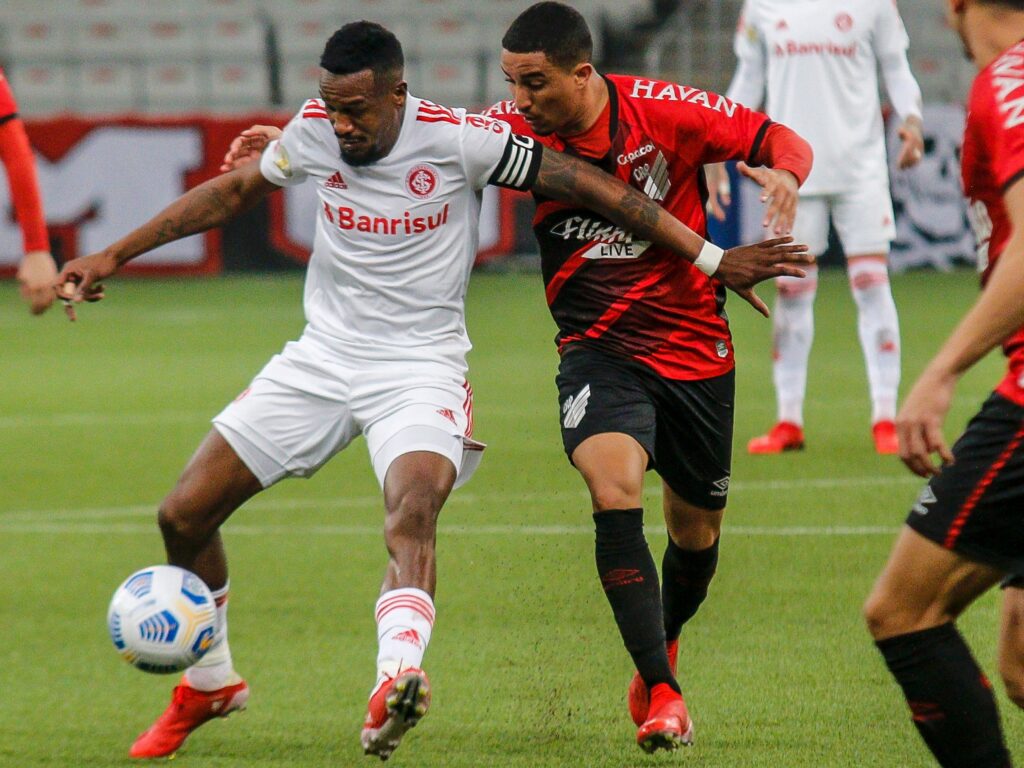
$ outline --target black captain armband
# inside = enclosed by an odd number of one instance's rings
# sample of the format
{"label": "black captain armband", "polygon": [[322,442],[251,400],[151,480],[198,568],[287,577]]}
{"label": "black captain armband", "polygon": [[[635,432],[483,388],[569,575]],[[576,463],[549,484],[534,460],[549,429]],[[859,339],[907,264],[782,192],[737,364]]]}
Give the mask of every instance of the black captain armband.
{"label": "black captain armband", "polygon": [[540,167],[543,148],[533,138],[510,133],[510,138],[506,145],[504,153],[487,184],[519,190],[526,190],[532,187],[537,177]]}

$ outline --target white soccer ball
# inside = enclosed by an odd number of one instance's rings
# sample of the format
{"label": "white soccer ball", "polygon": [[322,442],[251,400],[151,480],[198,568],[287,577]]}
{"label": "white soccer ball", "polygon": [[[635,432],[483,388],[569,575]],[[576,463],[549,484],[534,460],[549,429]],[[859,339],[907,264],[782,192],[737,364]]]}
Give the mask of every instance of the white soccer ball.
{"label": "white soccer ball", "polygon": [[212,645],[216,627],[216,610],[214,598],[205,583],[195,574],[176,566],[158,565],[140,570],[128,577],[117,589],[110,604],[107,618],[110,637],[121,656],[141,670],[154,673],[173,673],[187,668],[200,659]]}

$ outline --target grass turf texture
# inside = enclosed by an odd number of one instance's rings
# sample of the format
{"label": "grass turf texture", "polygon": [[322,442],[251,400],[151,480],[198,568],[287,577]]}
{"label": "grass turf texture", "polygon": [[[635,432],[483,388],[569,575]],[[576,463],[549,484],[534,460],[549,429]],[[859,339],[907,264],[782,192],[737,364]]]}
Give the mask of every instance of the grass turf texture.
{"label": "grass turf texture", "polygon": [[[808,450],[779,457],[748,457],[744,443],[771,424],[770,325],[733,296],[730,301],[739,362],[734,474],[719,574],[700,613],[684,632],[680,679],[696,722],[696,746],[679,754],[642,755],[624,701],[631,668],[594,573],[590,511],[582,483],[562,456],[556,418],[553,333],[537,276],[475,276],[468,296],[477,433],[491,445],[477,477],[443,510],[439,540],[438,622],[426,662],[435,693],[432,711],[389,761],[396,766],[737,766],[931,766],[895,687],[862,626],[859,608],[920,485],[896,461],[871,451],[866,383],[845,276],[827,273],[819,292],[807,414]],[[174,678],[143,675],[117,659],[105,632],[104,615],[113,588],[133,569],[164,560],[153,513],[216,413],[301,326],[301,282],[293,276],[182,282],[114,281],[104,304],[81,308],[79,323],[70,326],[58,311],[30,319],[9,283],[0,293],[0,338],[4,361],[0,405],[0,554],[0,766],[125,766],[129,743],[165,707]],[[176,758],[184,766],[367,766],[357,741],[376,652],[372,610],[386,558],[381,537],[382,505],[361,439],[310,481],[285,481],[245,507],[224,528],[232,569],[231,639],[237,665],[253,686],[250,710],[199,730]],[[901,275],[894,282],[904,333],[905,389],[976,294],[975,278],[964,273]],[[946,433],[955,437],[1001,374],[1001,359],[992,356],[962,382]],[[996,596],[988,595],[960,623],[985,669],[995,678]],[[646,515],[657,560],[664,547],[657,477],[650,473]],[[1024,721],[999,692],[1011,749],[1024,741]]]}

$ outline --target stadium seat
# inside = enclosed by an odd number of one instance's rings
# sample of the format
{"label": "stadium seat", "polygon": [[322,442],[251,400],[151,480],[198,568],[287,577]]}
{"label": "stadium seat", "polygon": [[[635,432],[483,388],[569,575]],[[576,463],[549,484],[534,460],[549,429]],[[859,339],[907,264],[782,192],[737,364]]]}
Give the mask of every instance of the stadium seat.
{"label": "stadium seat", "polygon": [[32,114],[67,111],[71,108],[71,96],[75,90],[70,68],[62,64],[52,64],[38,63],[14,67],[6,71],[6,75],[10,79],[12,88],[17,95],[20,112],[27,115]]}
{"label": "stadium seat", "polygon": [[204,76],[201,66],[191,61],[182,62],[148,63],[142,66],[145,106],[150,112],[197,111],[210,106],[208,82],[208,73]]}
{"label": "stadium seat", "polygon": [[4,51],[9,62],[30,63],[40,61],[56,61],[61,56],[66,54],[70,44],[70,39],[67,27],[59,20],[45,14],[27,12],[16,17],[8,17],[3,21],[5,32],[5,40]]}
{"label": "stadium seat", "polygon": [[318,82],[320,71],[316,58],[305,61],[293,56],[292,60],[285,60],[281,67],[281,87],[283,103],[281,108],[290,113],[297,111],[305,100],[318,97]]}
{"label": "stadium seat", "polygon": [[303,15],[277,19],[275,24],[277,31],[277,44],[284,66],[317,62],[326,42],[333,33],[344,21],[317,15]]}
{"label": "stadium seat", "polygon": [[417,59],[408,67],[410,87],[414,94],[447,106],[460,107],[479,108],[484,101],[481,86],[479,60],[475,57],[434,56]]}
{"label": "stadium seat", "polygon": [[203,38],[203,47],[207,56],[211,58],[238,59],[250,59],[254,57],[266,57],[267,32],[264,23],[256,18],[238,18],[222,17],[209,20],[205,25],[205,34]]}
{"label": "stadium seat", "polygon": [[141,106],[141,73],[136,65],[113,63],[85,63],[79,69],[79,78],[72,102],[74,109],[83,113],[96,114],[131,111]]}
{"label": "stadium seat", "polygon": [[262,108],[269,100],[268,72],[262,59],[258,59],[218,62],[212,63],[209,69],[210,79],[210,96],[209,107],[212,112],[224,112],[255,111]]}
{"label": "stadium seat", "polygon": [[203,47],[204,30],[193,22],[181,17],[155,15],[138,23],[137,33],[142,44],[141,56],[147,60],[160,61],[193,60],[199,55]]}
{"label": "stadium seat", "polygon": [[136,58],[146,50],[143,41],[142,30],[138,23],[114,16],[97,15],[84,19],[78,25],[68,22],[71,41],[70,50],[73,56],[83,60],[122,60]]}

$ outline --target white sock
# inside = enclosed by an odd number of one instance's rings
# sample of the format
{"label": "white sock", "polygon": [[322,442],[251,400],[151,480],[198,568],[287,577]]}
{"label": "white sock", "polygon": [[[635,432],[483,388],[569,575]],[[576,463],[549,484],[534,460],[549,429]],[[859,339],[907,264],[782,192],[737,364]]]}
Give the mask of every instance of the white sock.
{"label": "white sock", "polygon": [[773,316],[773,373],[778,405],[778,420],[802,425],[808,361],[814,334],[813,306],[818,283],[817,267],[808,267],[805,278],[781,277],[776,280],[777,294]]}
{"label": "white sock", "polygon": [[886,262],[880,259],[860,258],[849,262],[849,276],[852,293],[858,310],[858,330],[866,364],[872,407],[872,423],[895,419],[900,372],[900,339],[898,317],[889,281]]}
{"label": "white sock", "polygon": [[388,591],[379,598],[375,607],[379,646],[377,661],[378,676],[374,689],[387,677],[396,677],[400,671],[413,667],[420,668],[425,651],[430,639],[435,613],[432,597],[423,590],[412,588],[402,588]]}
{"label": "white sock", "polygon": [[212,646],[196,664],[186,670],[185,681],[192,688],[203,691],[213,691],[240,682],[241,678],[234,671],[227,635],[228,631],[227,615],[229,583],[225,583],[224,587],[212,592],[216,604],[217,626]]}

